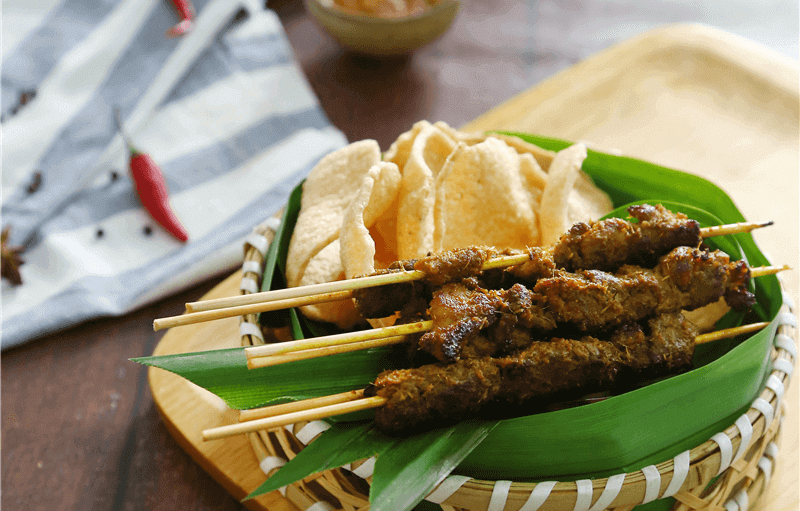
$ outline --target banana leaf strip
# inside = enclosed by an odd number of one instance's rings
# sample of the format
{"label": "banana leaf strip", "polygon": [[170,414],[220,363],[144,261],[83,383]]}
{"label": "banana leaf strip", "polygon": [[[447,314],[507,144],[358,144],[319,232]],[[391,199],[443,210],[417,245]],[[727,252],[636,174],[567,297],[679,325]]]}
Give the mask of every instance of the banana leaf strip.
{"label": "banana leaf strip", "polygon": [[449,428],[416,435],[393,444],[377,458],[370,494],[371,511],[402,511],[411,509],[433,490],[436,485],[447,477],[472,450],[484,440],[500,421],[466,421]]}
{"label": "banana leaf strip", "polygon": [[249,370],[247,366],[244,348],[234,348],[182,354],[133,358],[132,361],[173,372],[222,398],[232,409],[247,409],[290,401],[322,396],[362,388],[373,381],[379,372],[397,367],[399,357],[394,356],[394,350],[390,348],[377,348],[336,355],[322,359],[313,359]]}

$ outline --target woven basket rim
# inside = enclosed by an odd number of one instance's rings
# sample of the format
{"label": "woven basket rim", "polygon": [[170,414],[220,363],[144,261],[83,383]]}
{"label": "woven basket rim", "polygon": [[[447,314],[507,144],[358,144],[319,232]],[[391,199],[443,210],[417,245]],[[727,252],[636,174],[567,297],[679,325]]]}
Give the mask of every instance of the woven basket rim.
{"label": "woven basket rim", "polygon": [[[781,282],[783,302],[778,318],[777,340],[781,336],[790,340],[771,347],[773,369],[753,405],[734,423],[710,439],[675,457],[637,471],[584,481],[564,482],[557,481],[535,482],[498,481],[451,475],[439,484],[425,499],[450,508],[481,495],[483,509],[489,503],[524,498],[532,499],[537,486],[543,495],[542,504],[550,498],[565,500],[566,509],[572,509],[582,497],[590,503],[608,497],[608,488],[619,486],[612,497],[615,509],[626,509],[648,502],[654,491],[657,499],[675,495],[681,505],[689,505],[712,479],[704,480],[702,474],[724,475],[731,472],[737,462],[742,473],[743,458],[751,458],[751,465],[758,464],[760,469],[749,481],[750,488],[761,482],[759,495],[763,492],[771,474],[767,474],[760,463],[769,444],[764,442],[755,458],[745,454],[766,437],[777,438],[783,413],[782,396],[789,383],[795,360],[796,323],[792,303]],[[262,263],[279,221],[278,217],[272,217],[255,228],[246,242],[241,290],[244,295],[260,289],[261,276],[260,267],[253,263]],[[303,509],[324,501],[304,483],[314,478],[324,490],[342,502],[352,496],[349,509],[368,509],[368,503],[365,499],[348,493],[340,487],[343,468],[338,468],[294,484],[302,490],[300,494],[286,490],[286,495],[293,494]],[[265,342],[255,314],[240,317],[243,345],[261,344]],[[290,439],[304,445],[308,443],[298,439],[293,430],[287,429],[276,436],[285,453],[293,455]],[[726,510],[722,506],[726,500],[736,503],[734,496],[716,495],[716,503],[700,500],[709,509]],[[643,495],[642,499],[620,502],[616,498],[624,488],[630,493]],[[260,449],[255,443],[259,441],[270,442],[264,431],[262,435],[250,434],[257,456]],[[683,479],[679,485],[671,483],[677,468]],[[772,411],[770,425],[764,412],[765,407]],[[369,481],[372,472],[368,470],[362,472]],[[743,498],[741,492],[748,490],[737,487],[738,497]],[[748,442],[742,448],[743,436]],[[358,473],[357,467],[346,467]],[[774,467],[774,459],[770,459],[770,467]],[[267,471],[271,475],[278,467]],[[320,426],[317,435],[325,430]],[[696,484],[689,488],[693,478]]]}

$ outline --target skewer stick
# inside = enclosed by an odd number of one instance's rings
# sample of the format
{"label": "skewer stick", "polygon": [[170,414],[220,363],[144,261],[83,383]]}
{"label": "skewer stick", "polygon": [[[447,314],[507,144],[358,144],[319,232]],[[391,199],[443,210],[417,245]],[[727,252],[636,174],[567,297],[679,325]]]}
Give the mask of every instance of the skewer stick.
{"label": "skewer stick", "polygon": [[240,411],[239,418],[239,422],[245,422],[258,419],[282,415],[299,411],[351,401],[362,398],[365,390],[359,389],[344,392],[339,394],[325,396],[282,404]]}
{"label": "skewer stick", "polygon": [[[319,349],[309,349],[277,355],[268,355],[248,356],[248,369],[278,365],[299,360],[304,360],[360,350],[375,347],[396,344],[406,341],[406,336],[402,335],[380,338],[386,329],[376,329],[369,332],[376,332],[375,340],[335,345]],[[765,322],[721,330],[714,332],[695,336],[695,344],[702,344],[757,331],[769,324]],[[407,324],[414,327],[415,332],[425,331],[431,327],[431,321]]]}
{"label": "skewer stick", "polygon": [[264,418],[242,423],[238,423],[209,429],[203,431],[203,440],[211,440],[223,438],[243,433],[272,429],[299,422],[316,420],[342,414],[380,407],[385,404],[386,398],[375,396],[347,402],[298,411],[273,417]]}
{"label": "skewer stick", "polygon": [[290,288],[215,299],[197,302],[190,302],[186,304],[186,312],[197,312],[251,304],[264,303],[268,301],[289,299],[329,293],[353,290],[418,280],[424,277],[426,273],[415,270],[381,275],[376,275]]}
{"label": "skewer stick", "polygon": [[246,305],[242,305],[221,309],[209,310],[153,320],[153,326],[155,331],[163,329],[238,316],[243,315],[295,307],[306,305],[342,300],[352,296],[351,291],[340,291],[338,292],[330,292],[311,296],[299,297]]}
{"label": "skewer stick", "polygon": [[772,221],[760,223],[754,222],[742,222],[717,226],[702,228],[700,234],[704,238],[731,234],[744,233],[749,233],[755,229],[770,226],[775,223]]}
{"label": "skewer stick", "polygon": [[321,348],[389,337],[399,335],[404,335],[426,331],[432,327],[432,321],[421,321],[414,323],[404,324],[375,329],[352,332],[286,342],[250,347],[246,348],[245,352],[248,359],[318,348]]}
{"label": "skewer stick", "polygon": [[788,270],[792,269],[787,265],[781,266],[767,266],[752,268],[750,272],[752,278],[753,278],[776,274],[782,271]]}
{"label": "skewer stick", "polygon": [[[289,299],[342,291],[349,291],[371,287],[408,282],[424,278],[426,274],[422,271],[415,270],[381,275],[364,277],[265,292],[186,303],[186,312],[198,312]],[[700,233],[702,238],[739,233],[748,233],[755,229],[772,225],[772,221],[759,223],[755,222],[744,222],[701,228]],[[525,263],[529,258],[527,254],[508,255],[490,259],[483,264],[482,270],[501,268],[513,266]],[[320,301],[309,301],[297,303],[300,305],[323,303]],[[262,312],[275,309],[258,309],[252,312]],[[278,308],[292,307],[297,305],[290,305]],[[341,299],[352,297],[343,295]]]}
{"label": "skewer stick", "polygon": [[278,355],[265,356],[249,359],[247,363],[248,369],[252,369],[277,365],[296,361],[322,357],[338,354],[403,343],[407,340],[407,335],[401,335],[371,340],[344,344],[321,348],[301,350]]}
{"label": "skewer stick", "polygon": [[741,335],[758,331],[769,325],[769,322],[761,322],[752,324],[740,326],[699,335],[695,336],[695,344],[697,345],[715,341],[721,339],[734,337]]}
{"label": "skewer stick", "polygon": [[[317,303],[335,301],[351,297],[351,290],[336,292],[330,292],[319,295],[292,298],[247,305],[190,313],[177,316],[156,319],[153,323],[155,331],[163,329],[249,314]],[[751,268],[751,277],[758,277],[775,274],[791,268],[787,265]],[[403,282],[417,279],[411,278],[414,274],[423,272],[414,271],[394,274],[381,275],[377,277],[393,277],[397,275],[403,277]],[[511,258],[527,260],[528,256],[523,254],[492,259],[488,262],[493,262],[503,259]],[[355,282],[360,279],[353,279],[324,284],[329,285]],[[305,288],[291,288],[283,291],[289,291],[306,290]],[[383,284],[372,284],[371,287]],[[498,262],[494,264],[502,264]],[[513,264],[521,264],[517,262]]]}
{"label": "skewer stick", "polygon": [[[363,390],[355,390],[338,394],[252,410],[245,410],[240,413],[239,423],[210,429],[203,431],[203,439],[208,440],[224,438],[235,435],[280,427],[298,422],[316,420],[352,412],[380,407],[386,403],[386,399],[380,396],[363,398]],[[717,340],[754,332],[768,326],[769,322],[764,322],[721,330],[716,332],[695,336],[695,344],[701,344]]]}

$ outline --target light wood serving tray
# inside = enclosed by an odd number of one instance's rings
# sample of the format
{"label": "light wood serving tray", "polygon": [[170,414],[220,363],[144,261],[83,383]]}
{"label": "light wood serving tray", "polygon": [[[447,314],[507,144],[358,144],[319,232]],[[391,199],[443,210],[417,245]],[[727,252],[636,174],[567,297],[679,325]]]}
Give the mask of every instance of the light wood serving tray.
{"label": "light wood serving tray", "polygon": [[[776,226],[756,232],[756,243],[779,264],[789,264],[796,270],[784,273],[784,281],[793,301],[798,304],[799,210],[800,108],[798,64],[740,38],[704,26],[680,25],[658,29],[609,49],[557,75],[497,107],[465,126],[463,130],[515,130],[571,140],[589,141],[597,149],[614,151],[700,175],[725,188],[748,220],[775,220]],[[219,398],[175,375],[153,367],[149,374],[153,397],[167,427],[183,448],[236,498],[241,499],[263,482],[264,477],[246,436],[202,442],[201,430],[237,421],[237,412],[229,410]],[[789,406],[778,464],[768,491],[753,510],[795,511],[800,503],[798,492],[798,380],[794,378],[785,401]],[[161,355],[241,346],[237,318],[176,328],[166,334],[153,354]],[[277,492],[244,503],[251,510],[285,511],[297,508]],[[241,276],[237,271],[202,299],[238,295]]]}

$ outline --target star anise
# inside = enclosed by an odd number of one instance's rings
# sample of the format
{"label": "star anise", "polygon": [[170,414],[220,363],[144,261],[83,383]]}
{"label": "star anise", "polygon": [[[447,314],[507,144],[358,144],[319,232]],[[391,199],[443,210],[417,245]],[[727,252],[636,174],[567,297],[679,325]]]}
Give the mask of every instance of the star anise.
{"label": "star anise", "polygon": [[0,273],[3,279],[7,279],[12,286],[22,285],[22,281],[19,268],[24,262],[21,257],[24,248],[20,246],[8,246],[8,239],[11,227],[10,225],[3,228],[0,238]]}

